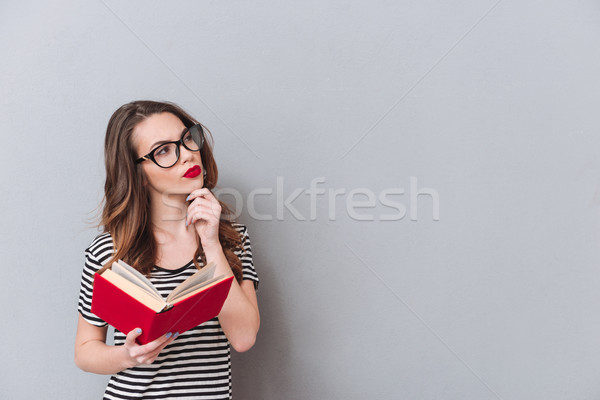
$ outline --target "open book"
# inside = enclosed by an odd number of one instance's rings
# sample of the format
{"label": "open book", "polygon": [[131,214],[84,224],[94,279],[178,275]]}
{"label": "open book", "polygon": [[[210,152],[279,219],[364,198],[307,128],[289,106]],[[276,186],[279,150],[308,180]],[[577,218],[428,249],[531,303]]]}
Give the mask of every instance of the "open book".
{"label": "open book", "polygon": [[214,277],[216,266],[210,263],[180,284],[164,299],[150,281],[141,273],[120,260],[113,263],[111,269],[102,270],[95,274],[91,310],[96,315],[125,334],[138,327],[143,330],[137,341],[142,344],[149,342],[168,332],[181,333],[215,317],[219,313],[228,294],[233,278],[224,276]]}

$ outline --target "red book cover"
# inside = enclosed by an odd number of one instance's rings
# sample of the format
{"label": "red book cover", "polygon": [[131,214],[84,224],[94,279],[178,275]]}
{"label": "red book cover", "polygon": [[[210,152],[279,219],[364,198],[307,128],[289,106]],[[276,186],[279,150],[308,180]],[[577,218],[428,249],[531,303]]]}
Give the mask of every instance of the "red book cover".
{"label": "red book cover", "polygon": [[208,286],[203,290],[187,298],[175,303],[168,310],[158,313],[131,296],[96,272],[94,280],[91,312],[125,334],[138,327],[142,329],[142,333],[137,339],[138,343],[145,344],[169,332],[177,332],[181,333],[213,318],[218,315],[227,297],[234,276],[232,276]]}

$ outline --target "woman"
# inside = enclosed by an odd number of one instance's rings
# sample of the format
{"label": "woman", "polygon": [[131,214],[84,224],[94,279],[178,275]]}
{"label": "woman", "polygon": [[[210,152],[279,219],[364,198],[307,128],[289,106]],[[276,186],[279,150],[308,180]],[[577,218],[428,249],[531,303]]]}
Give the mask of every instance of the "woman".
{"label": "woman", "polygon": [[[75,362],[83,370],[100,374],[112,374],[104,398],[157,398],[231,399],[230,344],[237,351],[243,352],[253,347],[260,322],[256,293],[258,278],[253,267],[249,236],[246,227],[221,218],[231,212],[209,191],[216,186],[218,173],[210,145],[205,139],[205,128],[175,104],[149,101],[135,101],[119,108],[112,116],[108,124],[105,142],[106,179],[104,204],[101,223],[104,233],[98,236],[86,250],[79,300],[79,316],[75,347]],[[217,265],[216,275],[226,274],[236,276],[220,313],[216,318],[183,333],[171,332],[145,345],[137,345],[136,338],[141,333],[139,328],[127,333],[114,332],[114,345],[106,344],[107,324],[90,312],[93,275],[100,268],[120,258],[146,275],[164,296],[209,261]]]}

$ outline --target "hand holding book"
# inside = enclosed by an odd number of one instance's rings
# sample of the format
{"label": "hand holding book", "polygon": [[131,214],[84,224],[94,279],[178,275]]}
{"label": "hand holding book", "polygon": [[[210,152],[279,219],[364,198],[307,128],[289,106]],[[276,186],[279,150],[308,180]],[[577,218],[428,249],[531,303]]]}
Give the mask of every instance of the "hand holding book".
{"label": "hand holding book", "polygon": [[168,333],[146,344],[140,345],[135,341],[142,332],[141,328],[136,328],[127,334],[125,343],[122,348],[126,355],[126,364],[123,368],[130,368],[144,364],[152,364],[164,348],[172,342],[177,336],[177,334]]}
{"label": "hand holding book", "polygon": [[91,311],[123,333],[128,333],[137,327],[143,330],[136,342],[143,344],[148,343],[169,332],[184,332],[218,315],[228,294],[234,276],[225,276],[213,277],[216,268],[215,264],[209,264],[187,279],[173,290],[165,300],[147,278],[136,270],[122,261],[112,263],[112,269],[102,270],[95,274]]}

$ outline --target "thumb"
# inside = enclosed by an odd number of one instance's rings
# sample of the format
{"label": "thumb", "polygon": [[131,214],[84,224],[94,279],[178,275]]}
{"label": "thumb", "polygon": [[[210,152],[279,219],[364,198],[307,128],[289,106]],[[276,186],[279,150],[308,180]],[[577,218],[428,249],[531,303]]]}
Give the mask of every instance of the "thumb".
{"label": "thumb", "polygon": [[136,340],[136,338],[140,336],[142,332],[142,329],[140,328],[136,328],[129,332],[126,337],[126,343],[124,344],[130,345],[134,345]]}

